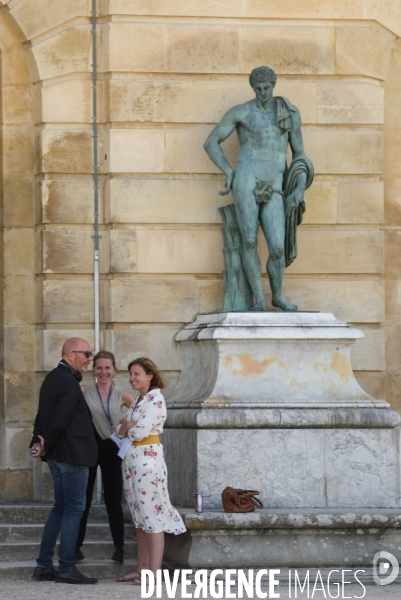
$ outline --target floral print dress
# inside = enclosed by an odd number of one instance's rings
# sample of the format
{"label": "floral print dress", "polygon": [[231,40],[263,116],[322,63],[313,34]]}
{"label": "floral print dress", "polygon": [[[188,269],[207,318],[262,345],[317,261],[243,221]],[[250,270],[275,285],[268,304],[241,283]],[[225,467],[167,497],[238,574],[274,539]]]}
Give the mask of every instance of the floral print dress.
{"label": "floral print dress", "polygon": [[[163,531],[173,534],[185,533],[186,529],[181,517],[170,501],[167,486],[167,469],[164,458],[162,444],[153,444],[151,445],[131,446],[123,462],[124,493],[130,510],[135,527],[141,528],[148,533],[158,533]],[[159,389],[153,389],[146,394],[139,403],[132,405],[126,416],[129,421],[135,421],[136,425],[129,430],[127,435],[131,441],[140,441],[151,435],[160,435],[163,430],[163,425],[166,419],[166,407],[164,398]]]}

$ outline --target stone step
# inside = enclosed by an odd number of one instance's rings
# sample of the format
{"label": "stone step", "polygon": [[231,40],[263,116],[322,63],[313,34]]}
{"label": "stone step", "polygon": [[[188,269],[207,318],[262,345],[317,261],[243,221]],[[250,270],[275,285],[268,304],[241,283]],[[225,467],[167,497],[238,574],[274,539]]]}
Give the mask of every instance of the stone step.
{"label": "stone step", "polygon": [[[38,555],[41,538],[44,524],[53,505],[39,504],[14,504],[0,505],[0,576],[27,576],[31,575],[36,565],[35,559]],[[104,505],[93,505],[90,512],[86,539],[82,549],[86,559],[76,565],[87,575],[105,578],[114,578],[133,569],[136,564],[136,547],[135,530],[127,507],[123,506],[125,521],[125,562],[123,567],[110,560],[114,549],[107,518],[107,512]],[[57,566],[57,550],[56,546],[55,555],[55,566]]]}
{"label": "stone step", "polygon": [[[38,504],[0,504],[0,524],[44,524],[53,505],[37,503]],[[99,505],[93,504],[89,514],[89,522],[107,522],[107,513],[105,505],[101,504]],[[133,523],[127,506],[123,505],[124,520],[128,523]]]}
{"label": "stone step", "polygon": [[[33,543],[40,543],[43,530],[43,523],[37,524],[6,524],[0,523],[0,543],[28,542]],[[109,525],[107,522],[101,523],[95,522],[91,522],[87,524],[86,541],[92,541],[99,540],[103,542],[110,542],[112,541]],[[133,524],[125,523],[125,537],[128,542],[135,540],[135,529]]]}
{"label": "stone step", "polygon": [[[136,565],[136,560],[131,558],[126,560],[122,566],[110,560],[93,560],[87,559],[77,564],[77,567],[84,575],[96,577],[100,579],[114,579],[133,570]],[[0,561],[0,577],[30,577],[36,565],[35,560],[24,561]],[[54,566],[57,568],[57,559]]]}
{"label": "stone step", "polygon": [[[23,561],[30,560],[37,557],[39,553],[39,542],[36,543],[23,541],[18,542],[4,543],[0,543],[0,561]],[[107,559],[111,557],[115,546],[109,541],[104,542],[98,541],[85,541],[82,550],[85,557],[95,560],[102,559]],[[136,542],[132,541],[125,541],[125,547],[127,558],[134,558],[136,555]],[[57,544],[55,553],[57,556],[58,546]]]}

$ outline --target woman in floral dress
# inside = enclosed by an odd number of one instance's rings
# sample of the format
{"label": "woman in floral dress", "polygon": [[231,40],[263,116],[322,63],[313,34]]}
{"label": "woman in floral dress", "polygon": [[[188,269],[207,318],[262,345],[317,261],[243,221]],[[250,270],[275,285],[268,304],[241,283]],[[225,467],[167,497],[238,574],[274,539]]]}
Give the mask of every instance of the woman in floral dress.
{"label": "woman in floral dress", "polygon": [[128,365],[131,386],[140,393],[138,400],[134,403],[121,423],[119,437],[127,436],[133,443],[123,461],[124,491],[136,530],[138,550],[138,562],[137,569],[116,580],[121,582],[130,581],[139,586],[141,569],[150,569],[155,573],[161,566],[164,548],[164,531],[176,535],[186,532],[186,528],[180,516],[170,501],[167,486],[167,470],[163,454],[163,447],[159,439],[166,417],[166,407],[164,398],[160,390],[165,386],[164,381],[155,364],[149,358],[138,358]]}

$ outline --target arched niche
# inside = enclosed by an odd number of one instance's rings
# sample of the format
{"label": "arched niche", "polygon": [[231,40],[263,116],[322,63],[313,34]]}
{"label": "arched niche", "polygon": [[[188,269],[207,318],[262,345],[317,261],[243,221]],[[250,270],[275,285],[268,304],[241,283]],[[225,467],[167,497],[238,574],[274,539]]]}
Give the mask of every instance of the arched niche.
{"label": "arched niche", "polygon": [[0,422],[0,500],[9,502],[31,500],[33,496],[34,480],[31,460],[26,451],[32,428],[32,421],[36,410],[34,364],[35,360],[35,291],[34,258],[35,254],[34,187],[33,163],[34,159],[34,128],[32,116],[32,98],[31,79],[25,55],[23,35],[13,17],[4,8],[0,13],[1,99],[0,135],[1,169],[1,226],[0,231],[1,323]]}

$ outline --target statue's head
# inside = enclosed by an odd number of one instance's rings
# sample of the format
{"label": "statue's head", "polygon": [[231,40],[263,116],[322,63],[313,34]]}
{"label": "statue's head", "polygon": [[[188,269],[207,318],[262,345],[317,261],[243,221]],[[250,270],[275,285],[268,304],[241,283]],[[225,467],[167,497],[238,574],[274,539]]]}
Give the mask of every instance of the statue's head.
{"label": "statue's head", "polygon": [[270,68],[265,66],[261,66],[252,70],[249,77],[249,83],[253,89],[257,83],[263,82],[267,81],[275,85],[277,80],[277,76],[275,72]]}

